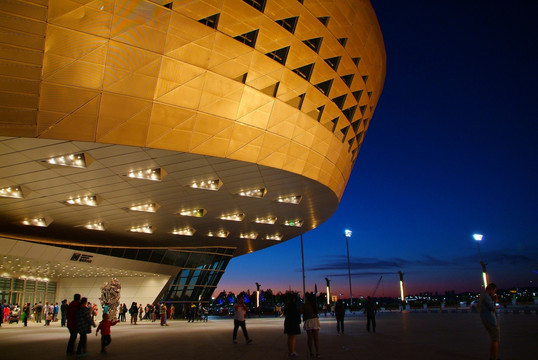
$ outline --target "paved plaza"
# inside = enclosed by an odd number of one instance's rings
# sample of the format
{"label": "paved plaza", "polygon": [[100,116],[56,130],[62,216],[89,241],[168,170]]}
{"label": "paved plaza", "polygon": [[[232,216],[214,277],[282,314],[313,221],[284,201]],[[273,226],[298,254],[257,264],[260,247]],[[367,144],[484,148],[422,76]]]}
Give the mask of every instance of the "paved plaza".
{"label": "paved plaza", "polygon": [[[335,318],[321,316],[322,329],[320,333],[321,355],[323,359],[355,359],[359,360],[410,359],[432,359],[436,360],[453,359],[487,359],[488,337],[480,322],[478,315],[473,313],[379,313],[377,317],[377,330],[376,334],[365,332],[365,317],[361,314],[346,316],[345,335],[337,335]],[[268,317],[247,319],[247,329],[254,342],[246,346],[240,330],[238,336],[239,344],[231,343],[233,320],[229,318],[210,318],[208,322],[188,323],[182,320],[169,321],[169,327],[161,327],[158,322],[143,321],[135,326],[125,322],[112,327],[112,341],[107,354],[100,354],[100,337],[95,337],[95,328],[88,337],[88,356],[83,359],[159,359],[264,360],[287,359],[286,337],[283,333],[283,318]],[[66,359],[65,350],[69,332],[57,322],[48,327],[31,322],[26,329],[20,324],[3,324],[0,330],[0,359],[34,359],[39,360]],[[509,314],[500,314],[501,328],[500,360],[536,359],[538,352],[538,320],[536,314]],[[308,359],[305,332],[297,338],[298,359]]]}

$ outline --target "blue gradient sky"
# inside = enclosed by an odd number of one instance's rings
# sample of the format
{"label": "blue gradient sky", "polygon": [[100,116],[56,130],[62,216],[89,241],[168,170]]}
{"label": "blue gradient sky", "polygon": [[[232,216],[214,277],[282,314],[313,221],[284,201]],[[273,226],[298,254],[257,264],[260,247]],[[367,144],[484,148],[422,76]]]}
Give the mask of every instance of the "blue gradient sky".
{"label": "blue gradient sky", "polygon": [[[385,87],[338,210],[329,221],[304,235],[304,247],[307,291],[312,291],[316,283],[324,292],[326,276],[331,279],[332,292],[349,296],[344,228],[353,230],[350,246],[353,297],[371,295],[379,278],[384,276],[375,296],[398,296],[398,271],[405,273],[406,293],[480,290],[481,278],[477,244],[472,238],[474,231],[485,234],[480,248],[491,278],[500,288],[538,285],[538,274],[531,271],[538,268],[538,74],[538,4],[533,1],[401,1],[373,0],[372,4],[377,14],[384,37],[387,54],[387,73]],[[302,288],[300,240],[296,238],[264,250],[232,259],[215,293],[227,291],[255,290],[256,281],[275,292]]]}

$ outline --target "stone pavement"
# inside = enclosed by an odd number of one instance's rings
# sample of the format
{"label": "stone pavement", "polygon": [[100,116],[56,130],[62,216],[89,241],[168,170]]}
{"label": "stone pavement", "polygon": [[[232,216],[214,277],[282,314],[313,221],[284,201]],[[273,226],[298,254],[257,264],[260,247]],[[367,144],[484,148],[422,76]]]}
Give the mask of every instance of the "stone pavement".
{"label": "stone pavement", "polygon": [[[489,339],[481,324],[477,314],[469,313],[378,313],[376,334],[368,333],[365,328],[365,317],[360,314],[346,316],[346,335],[337,335],[335,318],[321,316],[320,349],[322,359],[382,360],[387,359],[432,359],[436,360],[461,359],[487,359]],[[227,318],[210,318],[208,322],[187,323],[183,320],[169,321],[169,327],[161,327],[158,322],[141,321],[135,326],[125,322],[112,327],[112,341],[107,354],[100,354],[100,337],[95,337],[95,329],[88,336],[88,355],[83,359],[127,359],[132,360],[145,359],[264,360],[287,359],[286,337],[283,333],[283,318],[264,317],[247,319],[247,329],[254,342],[247,346],[240,330],[238,336],[239,344],[232,344],[233,319]],[[64,355],[69,332],[57,322],[48,327],[32,323],[25,328],[20,324],[3,324],[0,328],[0,360],[23,359],[47,360],[52,359],[77,359]],[[501,334],[500,356],[502,360],[536,359],[538,352],[538,320],[536,315],[500,314]],[[309,359],[305,332],[297,338],[298,359]]]}

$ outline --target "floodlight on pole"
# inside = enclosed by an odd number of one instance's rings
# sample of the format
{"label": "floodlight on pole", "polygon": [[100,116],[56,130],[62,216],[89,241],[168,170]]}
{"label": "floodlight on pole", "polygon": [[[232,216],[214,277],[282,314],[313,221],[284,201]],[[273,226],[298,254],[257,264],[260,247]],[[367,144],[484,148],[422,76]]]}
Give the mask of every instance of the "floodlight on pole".
{"label": "floodlight on pole", "polygon": [[482,241],[484,235],[480,234],[473,234],[473,238],[477,241],[477,245],[479,256],[481,266],[482,270],[482,274],[484,289],[486,288],[488,283],[487,281],[487,277],[486,264],[483,262],[481,253],[480,248],[480,241]]}
{"label": "floodlight on pole", "polygon": [[345,234],[347,253],[348,270],[348,274],[350,293],[350,306],[351,306],[353,301],[352,290],[351,278],[350,269],[350,264],[349,249],[348,240],[351,236],[352,235],[352,231],[347,229],[345,230]]}

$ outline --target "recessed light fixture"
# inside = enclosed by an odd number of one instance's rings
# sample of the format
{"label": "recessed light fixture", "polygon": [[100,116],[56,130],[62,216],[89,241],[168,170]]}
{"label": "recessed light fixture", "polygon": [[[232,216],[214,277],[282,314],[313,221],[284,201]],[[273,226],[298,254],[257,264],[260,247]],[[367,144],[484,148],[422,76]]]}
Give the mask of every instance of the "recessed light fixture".
{"label": "recessed light fixture", "polygon": [[141,179],[146,180],[157,181],[161,181],[166,175],[166,171],[162,168],[151,168],[153,169],[136,170],[130,171],[126,176],[130,178]]}
{"label": "recessed light fixture", "polygon": [[155,213],[160,207],[160,205],[156,203],[149,203],[145,204],[135,205],[128,208],[131,211],[147,212],[151,213]]}
{"label": "recessed light fixture", "polygon": [[207,236],[212,237],[226,238],[229,234],[229,232],[228,231],[220,230],[218,231],[209,231],[207,235]]}
{"label": "recessed light fixture", "polygon": [[281,225],[296,227],[302,227],[303,223],[303,220],[299,219],[294,219],[296,220],[287,220]]}
{"label": "recessed light fixture", "polygon": [[257,218],[253,220],[253,222],[263,224],[273,224],[276,222],[277,218],[278,217],[274,217],[268,216],[270,217],[261,218]]}
{"label": "recessed light fixture", "polygon": [[203,209],[195,209],[181,210],[181,211],[177,213],[182,216],[199,217],[204,217],[207,212],[206,210],[202,208]]}
{"label": "recessed light fixture", "polygon": [[25,198],[26,196],[29,192],[28,188],[22,186],[16,185],[12,186],[10,186],[2,188],[0,188],[0,197],[11,198]]}
{"label": "recessed light fixture", "polygon": [[91,230],[104,231],[105,229],[104,223],[102,222],[97,222],[93,223],[90,223],[82,226],[85,228],[89,230]]}
{"label": "recessed light fixture", "polygon": [[268,240],[272,240],[281,241],[282,239],[282,235],[278,234],[274,234],[272,235],[266,235],[265,239]]}
{"label": "recessed light fixture", "polygon": [[48,227],[53,221],[53,219],[49,217],[38,217],[40,218],[36,218],[26,219],[22,221],[23,225],[28,225],[40,227]]}
{"label": "recessed light fixture", "polygon": [[100,198],[97,197],[99,196],[93,195],[88,195],[90,196],[85,196],[73,198],[71,198],[65,201],[66,204],[73,205],[90,206],[94,207],[98,205],[100,202]]}
{"label": "recessed light fixture", "polygon": [[219,179],[213,179],[209,180],[205,180],[191,183],[191,184],[187,186],[196,189],[202,189],[207,190],[218,191],[223,184],[221,180]]}
{"label": "recessed light fixture", "polygon": [[78,153],[58,156],[50,158],[45,160],[40,160],[47,165],[56,166],[63,166],[79,168],[87,168],[94,161],[92,157],[86,153],[82,152],[83,153]]}
{"label": "recessed light fixture", "polygon": [[154,229],[152,226],[148,225],[143,225],[145,226],[140,226],[132,227],[128,230],[131,232],[140,233],[146,233],[150,234],[153,233]]}
{"label": "recessed light fixture", "polygon": [[276,199],[275,200],[276,202],[294,204],[298,204],[301,202],[302,198],[302,196],[300,195],[293,195],[291,196],[279,197]]}
{"label": "recessed light fixture", "polygon": [[196,231],[195,229],[191,228],[183,228],[179,229],[173,229],[171,233],[175,235],[193,236]]}
{"label": "recessed light fixture", "polygon": [[222,215],[222,216],[218,218],[222,220],[233,221],[237,221],[239,222],[243,220],[245,216],[245,214],[241,213],[236,213],[238,214],[234,214]]}
{"label": "recessed light fixture", "polygon": [[266,188],[261,188],[263,189],[254,189],[250,190],[240,191],[237,195],[245,197],[259,198],[263,198],[266,194],[267,192]]}
{"label": "recessed light fixture", "polygon": [[258,236],[258,234],[254,232],[250,232],[252,233],[242,233],[240,234],[240,238],[245,239],[249,239],[253,240],[257,238]]}

